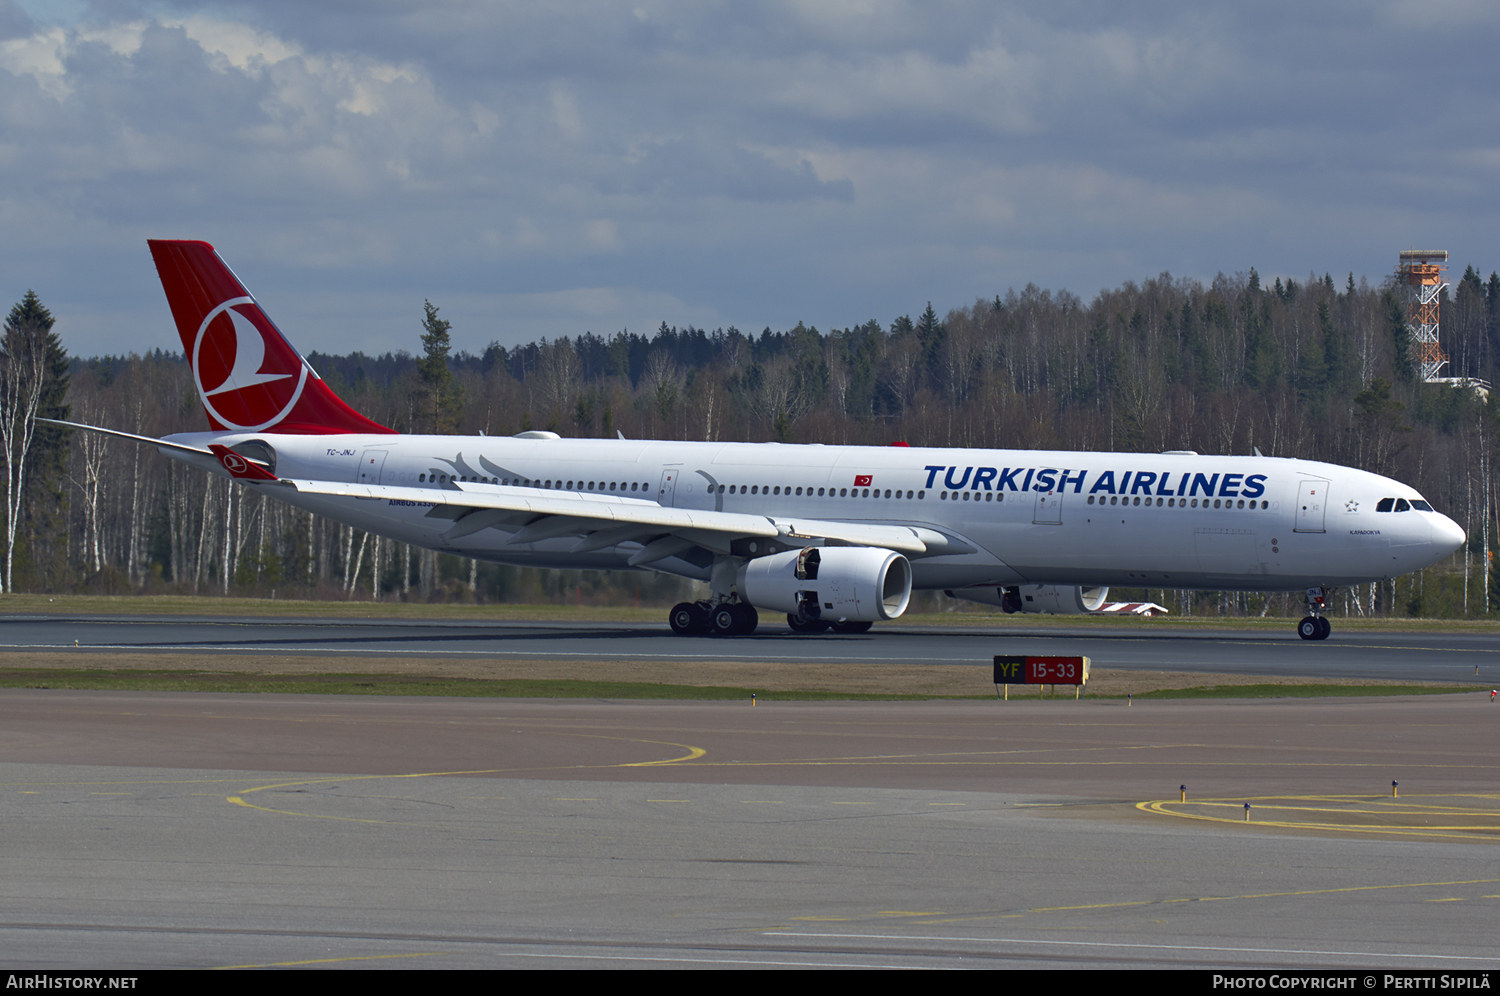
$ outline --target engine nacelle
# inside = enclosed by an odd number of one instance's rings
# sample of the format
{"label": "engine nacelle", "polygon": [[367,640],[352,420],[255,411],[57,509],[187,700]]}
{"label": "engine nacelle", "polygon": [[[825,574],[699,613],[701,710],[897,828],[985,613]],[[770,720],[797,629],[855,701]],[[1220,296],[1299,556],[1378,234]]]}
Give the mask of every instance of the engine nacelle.
{"label": "engine nacelle", "polygon": [[911,596],[912,572],[906,557],[888,549],[865,547],[809,547],[749,560],[738,572],[737,585],[742,597],[756,607],[829,622],[846,621],[872,622],[897,618],[905,612]]}
{"label": "engine nacelle", "polygon": [[1108,587],[1091,587],[1044,585],[1022,585],[1005,587],[980,587],[945,591],[948,596],[1000,607],[1007,613],[1017,612],[1047,614],[1084,614],[1099,611],[1107,601]]}
{"label": "engine nacelle", "polygon": [[1042,585],[1023,585],[1018,587],[1021,600],[1021,611],[1025,613],[1070,614],[1084,614],[1099,611],[1107,601],[1108,587],[1093,587]]}

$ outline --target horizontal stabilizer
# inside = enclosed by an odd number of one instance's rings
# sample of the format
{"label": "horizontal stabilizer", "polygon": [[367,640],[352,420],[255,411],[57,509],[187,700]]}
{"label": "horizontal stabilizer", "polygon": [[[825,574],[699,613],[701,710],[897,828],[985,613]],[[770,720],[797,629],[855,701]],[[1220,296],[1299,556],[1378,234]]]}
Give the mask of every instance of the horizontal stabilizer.
{"label": "horizontal stabilizer", "polygon": [[170,442],[152,437],[129,433],[117,430],[60,420],[38,417],[37,421],[74,429],[110,436],[156,447],[160,449],[205,456],[214,456],[209,449]]}

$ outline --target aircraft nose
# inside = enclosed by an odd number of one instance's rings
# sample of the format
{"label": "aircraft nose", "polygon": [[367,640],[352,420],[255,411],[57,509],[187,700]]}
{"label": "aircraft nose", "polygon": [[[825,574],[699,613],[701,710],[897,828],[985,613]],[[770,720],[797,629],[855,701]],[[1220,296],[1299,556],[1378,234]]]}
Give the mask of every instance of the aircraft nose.
{"label": "aircraft nose", "polygon": [[1431,530],[1431,542],[1435,552],[1440,556],[1447,556],[1462,547],[1466,540],[1466,533],[1456,522],[1446,516],[1439,514],[1432,517]]}

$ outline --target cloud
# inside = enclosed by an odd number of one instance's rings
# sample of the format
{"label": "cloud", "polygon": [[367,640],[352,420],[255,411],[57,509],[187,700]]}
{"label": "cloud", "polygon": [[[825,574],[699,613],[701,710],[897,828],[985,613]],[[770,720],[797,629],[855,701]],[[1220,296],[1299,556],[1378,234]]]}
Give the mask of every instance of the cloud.
{"label": "cloud", "polygon": [[64,79],[65,69],[63,60],[67,41],[67,33],[57,27],[27,36],[13,38],[0,43],[0,68],[16,76],[31,76],[41,90],[56,100],[68,95],[70,89]]}
{"label": "cloud", "polygon": [[600,185],[607,192],[657,196],[673,199],[685,197],[721,197],[753,202],[817,199],[852,200],[854,187],[847,178],[820,179],[811,162],[796,150],[758,150],[697,136],[639,141],[621,163],[618,171]]}
{"label": "cloud", "polygon": [[1483,266],[1500,267],[1492,206],[1498,89],[1487,52],[1491,5],[1448,1],[1435,19],[1414,3],[1246,6],[1224,2],[1120,5],[798,0],[749,5],[660,0],[546,4],[299,3],[265,0],[248,10],[189,0],[123,7],[81,5],[65,20],[0,0],[0,222],[13,237],[0,247],[0,296],[35,288],[55,310],[75,352],[174,344],[142,245],[147,237],[208,238],[238,268],[317,319],[312,347],[334,351],[411,338],[399,300],[479,300],[471,321],[512,342],[586,322],[597,330],[690,323],[824,327],[970,301],[1031,282],[1080,292],[1158,273],[1385,271],[1394,245],[1434,236]]}

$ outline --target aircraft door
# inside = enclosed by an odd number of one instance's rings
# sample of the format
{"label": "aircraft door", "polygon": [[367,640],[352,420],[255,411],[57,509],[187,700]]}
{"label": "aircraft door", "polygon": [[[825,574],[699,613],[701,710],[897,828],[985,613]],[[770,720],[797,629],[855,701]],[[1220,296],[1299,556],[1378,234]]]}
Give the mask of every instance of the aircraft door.
{"label": "aircraft door", "polygon": [[382,467],[389,451],[379,450],[368,450],[361,454],[355,482],[359,484],[376,485],[381,484]]}
{"label": "aircraft door", "polygon": [[1325,533],[1325,511],[1329,482],[1325,480],[1302,480],[1299,484],[1298,500],[1295,512],[1294,532],[1315,533]]}
{"label": "aircraft door", "polygon": [[664,507],[670,507],[674,505],[677,480],[680,472],[679,468],[671,468],[663,472],[658,493],[658,504]]}
{"label": "aircraft door", "polygon": [[1062,492],[1058,490],[1037,493],[1033,522],[1035,524],[1061,524],[1061,502]]}

